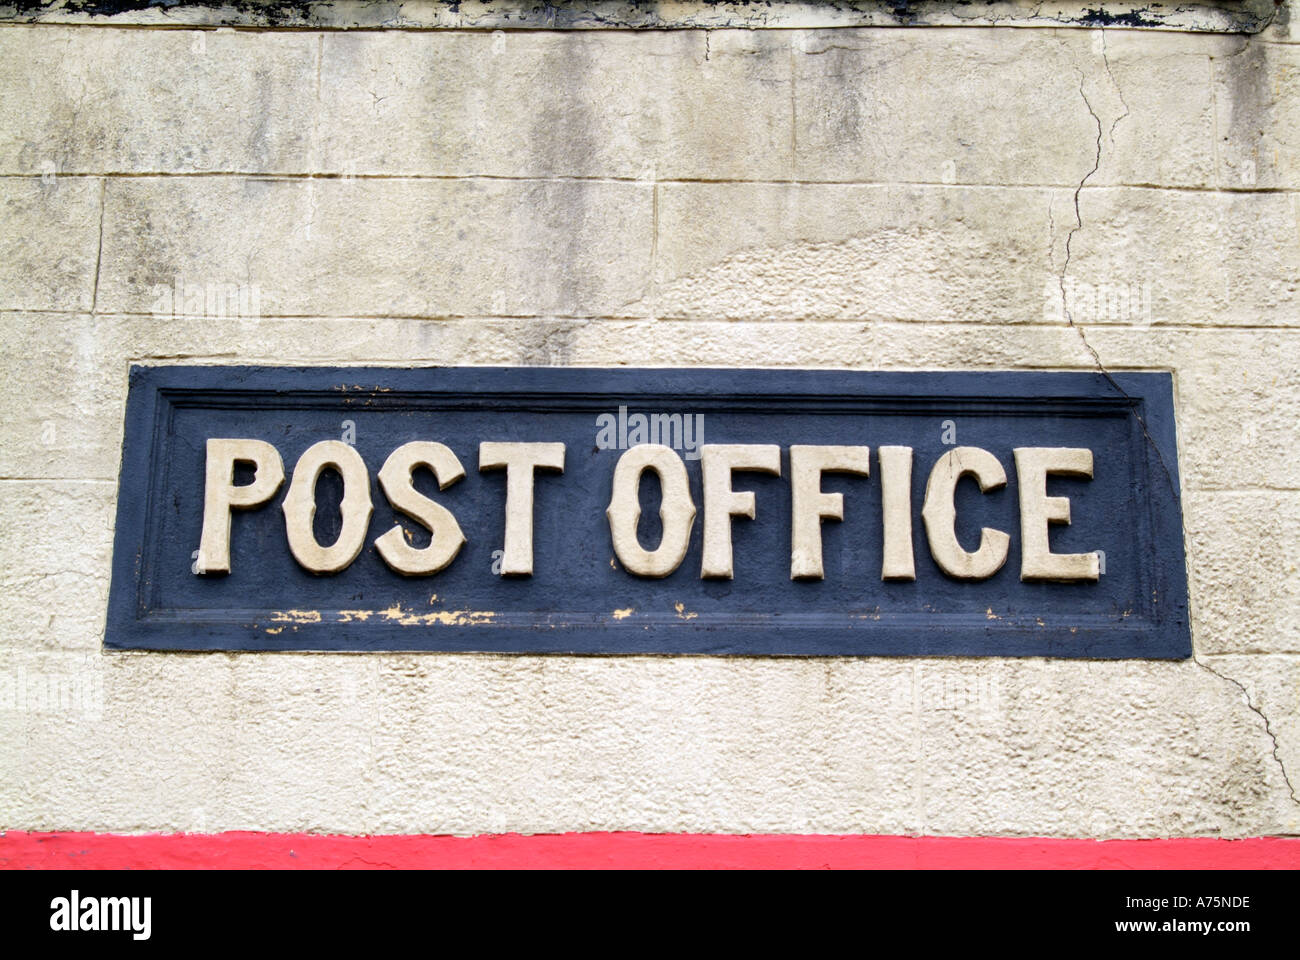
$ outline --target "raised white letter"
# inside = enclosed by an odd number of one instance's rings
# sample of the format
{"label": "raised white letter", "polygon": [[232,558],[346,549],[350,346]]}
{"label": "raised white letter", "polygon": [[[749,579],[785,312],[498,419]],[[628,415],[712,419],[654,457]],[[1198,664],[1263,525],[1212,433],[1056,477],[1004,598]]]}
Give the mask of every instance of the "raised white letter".
{"label": "raised white letter", "polygon": [[1097,580],[1099,576],[1099,558],[1096,552],[1081,554],[1054,554],[1049,551],[1048,523],[1070,524],[1070,501],[1063,497],[1047,497],[1045,480],[1050,473],[1091,478],[1093,474],[1093,456],[1091,450],[1084,448],[1031,447],[1014,449],[1018,480],[1022,541],[1022,557],[1021,580]]}
{"label": "raised white letter", "polygon": [[[264,441],[253,439],[232,439],[210,438],[206,444],[205,498],[201,540],[196,566],[197,573],[230,572],[231,508],[249,508],[263,504],[273,496],[284,480],[283,460],[275,447]],[[237,462],[251,463],[255,470],[253,482],[236,487],[233,482],[234,468]]]}
{"label": "raised white letter", "polygon": [[[368,472],[361,457],[354,448],[337,439],[316,442],[304,452],[296,464],[289,491],[282,505],[290,550],[299,563],[313,574],[331,574],[345,569],[362,550],[372,510]],[[330,547],[323,547],[316,540],[313,525],[316,509],[316,486],[321,473],[332,466],[343,478],[344,492],[341,503],[342,527],[336,540]]]}
{"label": "raised white letter", "polygon": [[[670,447],[660,444],[643,444],[631,448],[620,457],[614,472],[611,498],[607,513],[615,553],[623,567],[633,574],[648,577],[664,577],[675,571],[685,557],[696,511],[690,491],[686,469],[680,457]],[[658,475],[661,491],[660,517],[662,530],[660,545],[653,552],[643,549],[637,537],[637,526],[641,513],[639,494],[641,477],[647,468]]]}
{"label": "raised white letter", "polygon": [[731,487],[732,470],[747,470],[780,475],[780,447],[775,445],[739,444],[706,444],[701,447],[704,509],[704,526],[701,577],[733,578],[733,556],[731,530],[731,516],[755,517],[755,494],[751,491],[733,491]]}
{"label": "raised white letter", "polygon": [[980,546],[974,554],[963,550],[956,538],[954,493],[958,480],[967,473],[975,476],[982,492],[1001,487],[1007,480],[999,460],[987,451],[976,447],[955,447],[939,458],[929,476],[922,514],[931,552],[936,562],[948,575],[963,579],[984,579],[996,573],[1006,561],[1010,537],[1006,533],[992,528],[982,528]]}
{"label": "raised white letter", "polygon": [[821,519],[843,520],[843,494],[821,491],[822,472],[843,472],[869,476],[869,447],[863,446],[791,445],[790,450],[790,475],[792,491],[791,562],[790,579],[824,579]]}
{"label": "raised white letter", "polygon": [[452,451],[442,443],[414,441],[401,445],[389,455],[378,475],[381,487],[393,507],[427,527],[432,537],[430,545],[418,549],[408,542],[400,526],[396,525],[377,539],[375,545],[382,559],[395,571],[410,576],[435,574],[450,564],[466,541],[458,522],[448,509],[418,492],[412,482],[413,469],[424,465],[432,471],[441,490],[464,477],[464,469]]}
{"label": "raised white letter", "polygon": [[881,580],[915,580],[911,516],[911,477],[913,453],[912,448],[900,446],[882,446],[878,450],[881,468],[883,542]]}
{"label": "raised white letter", "polygon": [[534,471],[539,468],[564,471],[565,444],[560,443],[482,442],[479,449],[479,471],[505,468],[507,489],[505,515],[504,553],[501,569],[502,575],[531,575],[533,568],[533,525]]}

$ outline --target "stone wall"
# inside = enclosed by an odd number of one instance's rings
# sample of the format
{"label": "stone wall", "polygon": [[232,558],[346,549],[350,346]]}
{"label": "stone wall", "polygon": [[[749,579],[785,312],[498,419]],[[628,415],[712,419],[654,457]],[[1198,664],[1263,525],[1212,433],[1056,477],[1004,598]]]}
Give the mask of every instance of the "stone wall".
{"label": "stone wall", "polygon": [[[541,832],[582,830],[835,832],[1073,836],[1233,836],[1300,833],[1300,451],[1300,42],[1284,6],[1258,14],[1253,36],[1226,20],[1153,30],[1018,16],[1022,26],[861,26],[650,30],[340,29],[309,19],[297,29],[178,29],[186,10],[101,16],[70,7],[0,10],[0,416],[0,543],[4,616],[0,620],[0,828],[118,831]],[[111,654],[101,653],[129,362],[783,366],[872,369],[1150,369],[1174,371],[1196,657],[1187,662],[922,659],[567,658],[469,655]],[[1246,17],[1238,4],[1206,14]]]}

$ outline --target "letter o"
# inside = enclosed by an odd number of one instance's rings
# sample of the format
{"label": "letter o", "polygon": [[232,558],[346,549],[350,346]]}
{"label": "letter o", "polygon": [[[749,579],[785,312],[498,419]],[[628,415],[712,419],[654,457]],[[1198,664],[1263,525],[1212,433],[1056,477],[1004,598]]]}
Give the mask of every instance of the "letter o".
{"label": "letter o", "polygon": [[[296,464],[289,490],[282,505],[290,550],[301,566],[316,574],[335,574],[351,564],[363,547],[372,510],[368,472],[362,459],[354,448],[338,440],[326,440],[314,444],[303,453]],[[344,492],[341,504],[342,528],[336,541],[328,547],[321,546],[315,538],[313,523],[316,510],[316,486],[322,472],[332,466],[343,478]]]}
{"label": "letter o", "polygon": [[[685,465],[674,450],[662,444],[640,444],[629,449],[620,457],[614,472],[610,505],[606,511],[616,556],[625,569],[639,576],[661,578],[675,572],[685,557],[696,511],[690,491]],[[641,513],[639,491],[642,474],[647,468],[658,475],[662,492],[660,511],[662,534],[658,547],[652,551],[645,550],[637,538],[637,527]]]}

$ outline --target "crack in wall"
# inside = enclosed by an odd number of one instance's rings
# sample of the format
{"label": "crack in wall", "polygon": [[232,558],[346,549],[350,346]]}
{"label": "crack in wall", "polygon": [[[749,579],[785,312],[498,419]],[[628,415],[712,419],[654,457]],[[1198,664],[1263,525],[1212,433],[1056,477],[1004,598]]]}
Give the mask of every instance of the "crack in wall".
{"label": "crack in wall", "polygon": [[[1102,153],[1102,122],[1086,94],[1081,76],[1079,92],[1097,127],[1096,151],[1092,168],[1080,181],[1073,194],[1076,223],[1067,236],[1065,247],[1065,260],[1059,278],[1064,315],[1070,327],[1076,330],[1083,345],[1092,357],[1097,368],[1116,389],[1127,398],[1127,394],[1106,368],[1095,348],[1088,341],[1084,329],[1073,322],[1065,289],[1065,283],[1072,253],[1071,246],[1074,236],[1083,226],[1080,205],[1081,192],[1086,183],[1100,169]],[[1192,658],[1196,664],[1216,677],[1231,684],[1240,690],[1249,709],[1260,717],[1272,745],[1271,752],[1287,788],[1291,802],[1300,805],[1300,800],[1282,758],[1278,737],[1268,717],[1261,708],[1254,703],[1245,684],[1215,669],[1202,659]],[[1102,56],[1106,71],[1125,111],[1112,121],[1107,136],[1114,149],[1114,132],[1119,122],[1129,115],[1129,107],[1110,67],[1102,29]],[[1134,407],[1133,412],[1141,427],[1147,440],[1159,459],[1176,497],[1178,491],[1171,474],[1140,413]]]}
{"label": "crack in wall", "polygon": [[[1080,180],[1073,193],[1073,204],[1076,222],[1067,235],[1065,245],[1065,257],[1058,280],[1062,303],[1062,311],[1068,326],[1076,331],[1083,346],[1091,356],[1097,369],[1118,393],[1131,403],[1130,410],[1140,426],[1147,442],[1156,455],[1176,501],[1181,501],[1179,488],[1159,446],[1152,436],[1145,420],[1133,399],[1105,366],[1098,352],[1087,339],[1084,329],[1075,323],[1069,308],[1069,298],[1066,292],[1066,280],[1072,254],[1072,243],[1075,235],[1083,226],[1080,204],[1081,193],[1088,180],[1101,168],[1103,129],[1101,118],[1093,108],[1084,88],[1084,74],[1080,71],[1079,93],[1090,115],[1096,124],[1097,132],[1093,166]],[[1113,147],[1113,134],[1118,123],[1128,115],[1129,109],[1111,69],[1105,45],[1104,28],[1099,28],[1102,38],[1101,52],[1106,71],[1126,111],[1112,122],[1109,133]]]}
{"label": "crack in wall", "polygon": [[1112,85],[1124,109],[1123,113],[1117,116],[1111,123],[1108,134],[1112,150],[1115,150],[1114,133],[1119,123],[1130,115],[1130,108],[1124,96],[1120,85],[1115,77],[1110,64],[1106,43],[1105,28],[1099,30],[1101,42],[1101,51],[1104,67]]}
{"label": "crack in wall", "polygon": [[103,232],[106,204],[106,190],[107,178],[101,178],[100,184],[98,236],[96,258],[92,290],[92,302],[90,311],[92,318],[96,313],[102,260],[103,242]]}
{"label": "crack in wall", "polygon": [[1250,692],[1246,685],[1234,678],[1220,672],[1199,658],[1193,658],[1193,662],[1211,674],[1231,684],[1240,690],[1247,705],[1263,721],[1266,734],[1270,737],[1272,744],[1272,755],[1277,764],[1289,792],[1291,801],[1300,807],[1300,799],[1290,778],[1280,753],[1278,737],[1274,731],[1267,715],[1251,699]]}

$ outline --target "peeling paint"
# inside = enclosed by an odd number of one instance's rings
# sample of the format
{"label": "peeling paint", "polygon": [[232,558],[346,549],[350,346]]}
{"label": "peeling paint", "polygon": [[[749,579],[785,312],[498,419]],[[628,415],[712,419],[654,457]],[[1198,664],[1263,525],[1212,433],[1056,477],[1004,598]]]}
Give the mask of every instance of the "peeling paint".
{"label": "peeling paint", "polygon": [[273,622],[284,623],[319,623],[323,621],[320,611],[312,610],[307,611],[301,610],[276,611],[272,616]]}
{"label": "peeling paint", "polygon": [[459,610],[451,611],[438,611],[421,614],[410,611],[405,611],[399,603],[387,609],[374,612],[386,620],[406,626],[440,624],[450,626],[458,626],[480,624],[493,622],[497,615],[494,611]]}

